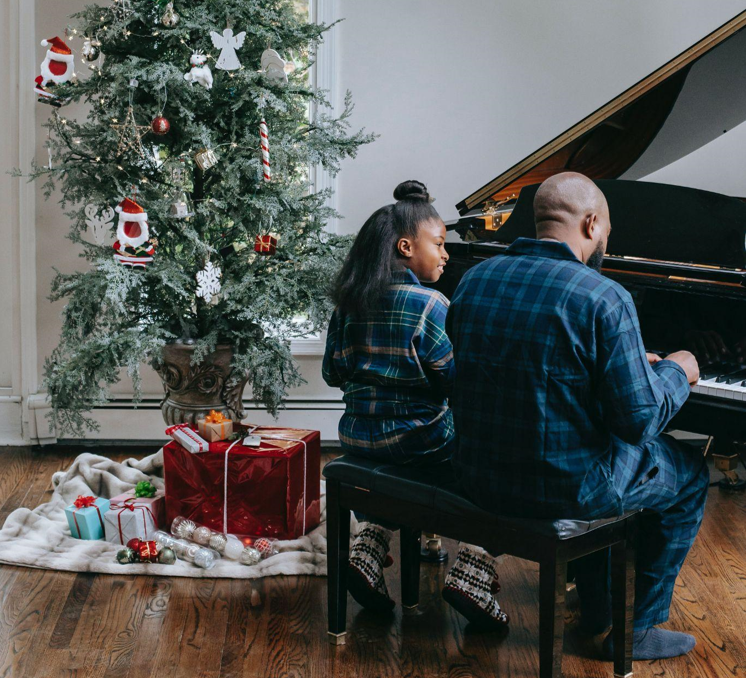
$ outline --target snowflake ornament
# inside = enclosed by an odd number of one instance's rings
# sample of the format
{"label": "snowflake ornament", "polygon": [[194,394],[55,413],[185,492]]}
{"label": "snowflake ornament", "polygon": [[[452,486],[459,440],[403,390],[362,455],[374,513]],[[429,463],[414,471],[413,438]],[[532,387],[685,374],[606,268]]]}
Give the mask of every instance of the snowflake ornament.
{"label": "snowflake ornament", "polygon": [[196,277],[198,285],[196,291],[196,295],[201,298],[210,303],[214,295],[220,294],[221,286],[220,280],[221,274],[221,270],[208,261],[205,267],[202,271],[197,272]]}

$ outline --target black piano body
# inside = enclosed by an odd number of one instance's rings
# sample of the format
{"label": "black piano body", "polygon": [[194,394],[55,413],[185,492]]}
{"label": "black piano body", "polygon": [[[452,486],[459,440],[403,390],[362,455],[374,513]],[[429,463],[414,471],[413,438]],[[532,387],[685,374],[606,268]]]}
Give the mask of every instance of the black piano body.
{"label": "black piano body", "polygon": [[[696,74],[697,65],[708,58],[707,68],[719,68],[718,57],[731,59],[735,51],[744,55],[744,12],[626,92],[458,204],[461,218],[447,227],[459,234],[462,242],[446,242],[450,260],[436,288],[450,297],[468,268],[503,252],[518,237],[534,237],[532,201],[541,180],[566,170],[579,171],[594,180],[606,196],[610,209],[612,232],[601,272],[627,288],[636,303],[646,350],[665,354],[682,349],[696,350],[722,341],[729,353],[706,359],[701,349],[701,380],[672,424],[672,428],[711,436],[724,453],[735,443],[743,444],[745,439],[745,205],[744,199],[685,187],[624,179],[636,165],[650,168],[663,161],[646,156],[677,107],[677,100],[688,93],[688,78]],[[741,78],[734,109],[718,113],[726,117],[710,125],[724,131],[744,121],[744,74]],[[663,149],[671,162],[671,139]],[[690,153],[691,137],[680,154]]]}

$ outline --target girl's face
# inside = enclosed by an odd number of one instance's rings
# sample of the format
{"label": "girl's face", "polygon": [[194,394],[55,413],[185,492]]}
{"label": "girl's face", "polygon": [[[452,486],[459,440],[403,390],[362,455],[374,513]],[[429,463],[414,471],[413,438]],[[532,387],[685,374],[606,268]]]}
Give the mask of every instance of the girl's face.
{"label": "girl's face", "polygon": [[398,253],[404,258],[404,265],[412,271],[421,282],[436,282],[443,273],[445,265],[449,258],[445,248],[446,227],[442,219],[432,219],[420,223],[417,232],[417,239],[401,238],[397,244]]}

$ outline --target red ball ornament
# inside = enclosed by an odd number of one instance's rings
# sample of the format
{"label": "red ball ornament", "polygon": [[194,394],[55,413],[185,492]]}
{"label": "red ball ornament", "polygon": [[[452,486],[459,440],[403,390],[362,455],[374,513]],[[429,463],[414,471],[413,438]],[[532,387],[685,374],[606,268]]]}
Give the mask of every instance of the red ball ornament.
{"label": "red ball ornament", "polygon": [[141,541],[139,538],[132,538],[126,543],[126,547],[131,549],[136,552],[138,552]]}
{"label": "red ball ornament", "polygon": [[170,129],[170,124],[168,120],[164,116],[160,115],[152,119],[151,125],[151,129],[154,134],[159,135],[164,135],[168,133]]}

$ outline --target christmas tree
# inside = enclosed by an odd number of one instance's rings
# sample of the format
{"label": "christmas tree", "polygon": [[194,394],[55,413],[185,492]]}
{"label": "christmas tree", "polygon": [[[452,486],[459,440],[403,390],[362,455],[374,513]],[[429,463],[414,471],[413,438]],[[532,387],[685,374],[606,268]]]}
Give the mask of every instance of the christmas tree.
{"label": "christmas tree", "polygon": [[[329,26],[310,23],[289,0],[117,0],[112,6],[91,5],[77,15],[64,40],[43,41],[49,48],[36,88],[40,100],[50,104],[50,166],[34,166],[32,178],[44,177],[47,196],[58,186],[72,222],[69,237],[90,265],[75,273],[56,273],[50,299],[66,299],[60,343],[45,363],[45,380],[58,430],[80,435],[96,425],[88,412],[108,399],[108,390],[126,367],[139,399],[141,363],[157,364],[165,343],[195,344],[193,363],[199,363],[221,343],[232,346],[234,370],[248,374],[253,394],[274,414],[289,389],[302,381],[290,351],[290,339],[321,330],[330,315],[327,287],[347,248],[347,240],[325,232],[325,223],[336,214],[325,205],[330,194],[309,189],[309,168],[316,165],[334,174],[345,157],[352,157],[373,136],[350,130],[351,99],[348,92],[343,112],[334,116],[323,92],[312,89],[308,76],[314,53]],[[81,44],[88,75],[76,78],[65,40],[71,40],[72,50]],[[65,118],[64,103],[83,100],[90,107],[85,122]]]}

